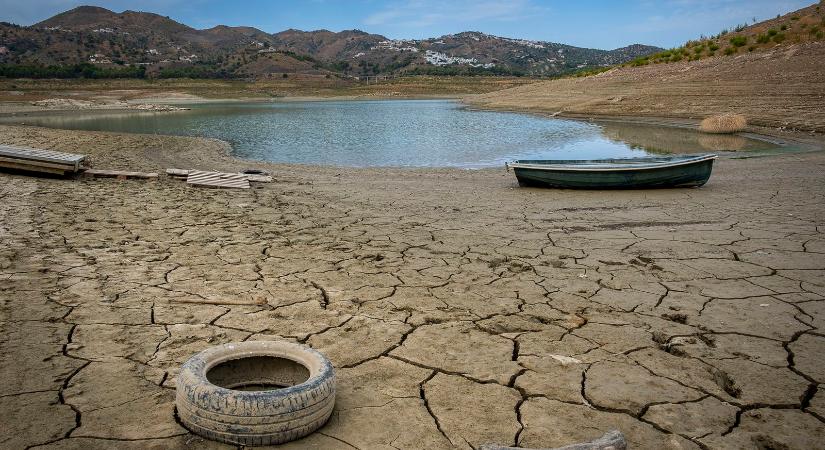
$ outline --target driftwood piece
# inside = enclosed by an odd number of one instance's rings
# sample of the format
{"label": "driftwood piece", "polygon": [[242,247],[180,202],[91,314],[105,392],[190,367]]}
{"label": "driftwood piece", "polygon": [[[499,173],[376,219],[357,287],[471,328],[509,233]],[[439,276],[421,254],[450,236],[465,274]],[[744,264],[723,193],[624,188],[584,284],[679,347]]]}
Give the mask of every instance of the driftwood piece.
{"label": "driftwood piece", "polygon": [[[601,437],[590,442],[573,444],[561,447],[550,449],[534,449],[537,450],[627,450],[627,444],[623,434],[617,430],[610,430]],[[519,448],[502,446],[495,444],[485,444],[479,447],[479,450],[519,450]]]}
{"label": "driftwood piece", "polygon": [[166,168],[166,173],[171,176],[180,177],[187,177],[190,171],[190,170],[172,168],[168,168],[167,170]]}
{"label": "driftwood piece", "polygon": [[250,182],[272,182],[273,180],[272,176],[267,175],[245,174],[245,175]]}

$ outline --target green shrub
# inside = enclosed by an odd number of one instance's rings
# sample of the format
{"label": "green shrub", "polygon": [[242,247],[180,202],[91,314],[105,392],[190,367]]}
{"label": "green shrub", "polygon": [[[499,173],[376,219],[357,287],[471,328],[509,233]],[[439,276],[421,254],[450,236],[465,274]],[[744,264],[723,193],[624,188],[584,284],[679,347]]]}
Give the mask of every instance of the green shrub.
{"label": "green shrub", "polygon": [[772,37],[778,34],[778,31],[774,29],[769,29],[767,33],[768,35],[768,36]]}
{"label": "green shrub", "polygon": [[159,71],[158,78],[180,78],[203,79],[225,79],[234,77],[227,69],[204,64],[195,64],[197,65],[174,68],[164,68]]}
{"label": "green shrub", "polygon": [[741,47],[746,45],[749,39],[745,36],[737,36],[729,39],[729,41],[733,46],[737,47]]}
{"label": "green shrub", "polygon": [[66,66],[4,65],[0,65],[0,78],[57,78],[61,79],[74,78],[108,79],[111,78],[145,78],[145,66],[115,67],[104,67],[93,65],[89,63],[74,64],[76,65]]}
{"label": "green shrub", "polygon": [[709,50],[712,52],[714,52],[720,48],[716,43],[711,43],[709,46]]}
{"label": "green shrub", "polygon": [[781,31],[786,31],[788,29],[787,25],[783,24],[780,28]]}
{"label": "green shrub", "polygon": [[704,50],[704,46],[694,47],[694,53],[698,55],[699,54],[701,54]]}
{"label": "green shrub", "polygon": [[640,57],[633,60],[630,64],[635,67],[640,66],[648,65],[650,62],[648,55],[643,57]]}
{"label": "green shrub", "polygon": [[756,48],[756,46],[750,46],[748,49],[749,52],[753,52]]}
{"label": "green shrub", "polygon": [[784,34],[783,33],[779,33],[774,36],[773,35],[773,40],[775,43],[779,43],[783,42],[786,38]]}
{"label": "green shrub", "polygon": [[757,43],[761,44],[765,44],[769,42],[770,40],[770,36],[764,34],[762,35],[758,35],[756,41]]}
{"label": "green shrub", "polygon": [[821,31],[820,31],[814,36],[818,39],[823,39],[824,36],[825,38],[825,33],[824,33]]}
{"label": "green shrub", "polygon": [[727,55],[731,55],[737,52],[737,47],[730,46],[732,47],[728,47],[724,50],[724,54]]}

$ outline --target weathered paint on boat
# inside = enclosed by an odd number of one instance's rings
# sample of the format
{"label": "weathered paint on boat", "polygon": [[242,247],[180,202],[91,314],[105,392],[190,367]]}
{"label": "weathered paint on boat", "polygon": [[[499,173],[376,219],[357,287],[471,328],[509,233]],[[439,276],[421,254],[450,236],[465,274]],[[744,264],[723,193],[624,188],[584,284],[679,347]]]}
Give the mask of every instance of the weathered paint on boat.
{"label": "weathered paint on boat", "polygon": [[696,187],[704,185],[710,177],[716,155],[701,155],[695,156],[650,157],[644,158],[594,160],[520,160],[508,163],[507,167],[513,169],[520,186],[583,189],[628,189],[678,187]]}

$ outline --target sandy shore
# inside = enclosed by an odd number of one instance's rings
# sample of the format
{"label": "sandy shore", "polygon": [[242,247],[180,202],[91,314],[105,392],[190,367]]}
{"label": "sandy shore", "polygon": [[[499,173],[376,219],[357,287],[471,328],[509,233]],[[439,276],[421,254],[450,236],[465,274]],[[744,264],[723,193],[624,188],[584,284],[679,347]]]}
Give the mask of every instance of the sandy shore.
{"label": "sandy shore", "polygon": [[96,167],[159,171],[169,167],[232,170],[258,166],[272,170],[276,181],[247,191],[198,189],[164,177],[157,182],[40,178],[0,172],[0,410],[5,416],[0,448],[225,448],[191,435],[176,422],[172,409],[177,366],[194,353],[212,344],[253,339],[284,339],[304,342],[326,353],[338,367],[339,389],[334,416],[320,432],[283,448],[468,448],[491,442],[528,447],[550,447],[590,439],[613,427],[624,432],[633,448],[820,448],[825,438],[825,397],[819,386],[825,379],[825,176],[825,153],[815,152],[739,160],[719,159],[710,183],[701,189],[602,192],[520,189],[505,171],[352,169],[273,165],[234,160],[221,141],[0,126],[0,142],[90,154]]}

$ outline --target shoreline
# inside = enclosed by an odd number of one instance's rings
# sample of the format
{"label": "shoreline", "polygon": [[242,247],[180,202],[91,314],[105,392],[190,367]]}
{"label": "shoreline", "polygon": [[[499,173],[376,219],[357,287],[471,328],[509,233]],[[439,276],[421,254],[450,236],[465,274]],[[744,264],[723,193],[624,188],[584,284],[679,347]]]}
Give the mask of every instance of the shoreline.
{"label": "shoreline", "polygon": [[[464,108],[481,111],[492,111],[530,115],[550,119],[571,120],[597,124],[612,123],[650,126],[690,130],[702,135],[696,128],[699,121],[681,118],[634,116],[587,115],[579,114],[551,113],[538,111],[481,107],[464,102],[459,98],[452,98],[457,102],[461,103]],[[825,149],[825,139],[821,136],[809,133],[784,131],[771,128],[750,126],[747,131],[731,135],[764,141],[782,147],[789,151],[723,152],[722,158],[736,159],[771,156],[778,156],[791,153],[818,151]],[[283,163],[241,158],[234,155],[229,142],[221,141],[226,148],[226,156],[234,159],[239,163],[254,163],[285,167],[293,166],[305,168],[326,168],[352,170],[390,170],[413,171],[442,170],[475,171],[500,170],[495,166],[475,168],[449,167],[370,166],[342,166],[315,164]],[[0,103],[0,117],[44,117],[83,114],[89,116],[111,114],[136,115],[147,114],[174,114],[179,111],[146,111],[130,109],[104,108],[76,110],[64,109],[53,109],[28,112],[8,112],[8,104]],[[384,101],[389,99],[328,98],[319,100],[311,100],[306,97],[293,97],[288,100],[280,99],[256,99],[254,103],[267,103],[313,101]],[[237,98],[235,99],[205,99],[195,104],[246,103],[247,99]],[[155,135],[134,133],[99,131],[105,133],[151,137]],[[7,123],[1,125],[41,128],[35,125]],[[178,137],[201,138],[196,136],[176,135],[157,135]],[[439,100],[431,98],[416,98],[408,100]],[[45,128],[53,130],[71,131],[66,129],[56,128]],[[182,101],[179,105],[186,104]]]}

